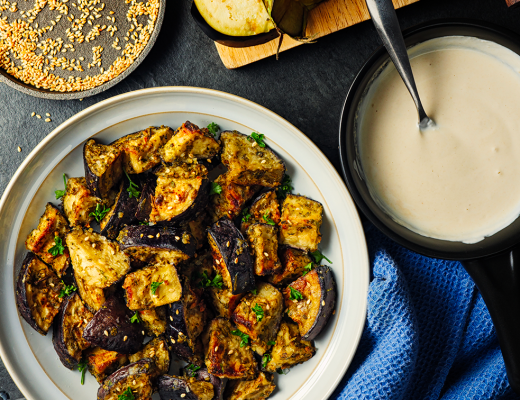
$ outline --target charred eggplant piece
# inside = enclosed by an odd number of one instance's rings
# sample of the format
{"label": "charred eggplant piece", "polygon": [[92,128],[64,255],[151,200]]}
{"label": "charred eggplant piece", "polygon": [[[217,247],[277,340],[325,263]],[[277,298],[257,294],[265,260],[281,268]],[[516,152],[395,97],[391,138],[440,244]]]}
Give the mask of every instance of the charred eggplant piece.
{"label": "charred eggplant piece", "polygon": [[130,354],[138,352],[142,347],[143,341],[145,336],[140,325],[131,323],[132,314],[124,304],[116,297],[112,295],[94,315],[83,331],[83,338],[94,345],[109,351],[114,351],[123,354]]}
{"label": "charred eggplant piece", "polygon": [[146,332],[148,336],[159,336],[165,333],[166,327],[166,310],[164,306],[143,310],[139,310],[138,313]]}
{"label": "charred eggplant piece", "polygon": [[223,148],[221,156],[222,163],[228,168],[227,176],[229,181],[239,185],[259,185],[267,187],[278,187],[281,183],[286,170],[284,161],[276,155],[268,146],[264,144],[265,147],[260,147],[252,137],[244,135],[236,131],[227,131],[222,133],[220,138]]}
{"label": "charred eggplant piece", "polygon": [[123,173],[123,155],[120,149],[113,146],[100,144],[96,140],[92,139],[84,143],[83,152],[83,157],[86,182],[87,186],[96,197],[106,199],[111,189],[118,184],[122,177]]}
{"label": "charred eggplant piece", "polygon": [[247,235],[252,251],[254,258],[254,271],[256,275],[264,276],[279,272],[282,268],[282,265],[278,257],[278,230],[276,226],[260,223],[255,223],[248,228]]}
{"label": "charred eggplant piece", "polygon": [[253,202],[247,211],[242,214],[241,232],[245,233],[251,224],[258,223],[266,223],[271,220],[277,227],[279,225],[281,216],[279,202],[277,198],[275,190],[270,190],[260,194]]}
{"label": "charred eggplant piece", "polygon": [[[157,184],[157,180],[155,174],[149,173],[141,177],[140,178],[140,190],[141,192],[138,200],[138,204],[135,216],[140,221],[148,221],[150,214],[152,210],[152,206],[154,202],[154,198],[155,190]],[[133,176],[131,179],[134,180]]]}
{"label": "charred eggplant piece", "polygon": [[118,193],[112,206],[109,211],[100,223],[101,232],[100,233],[110,239],[115,240],[120,231],[124,226],[133,224],[137,222],[136,214],[138,205],[138,199],[132,196],[130,196],[128,190],[130,186],[130,181],[125,178],[121,184]]}
{"label": "charred eggplant piece", "polygon": [[280,234],[280,244],[311,252],[316,251],[321,240],[320,228],[322,223],[323,215],[323,207],[320,203],[303,196],[288,194],[283,203],[282,210]]}
{"label": "charred eggplant piece", "polygon": [[253,378],[257,372],[257,364],[252,352],[247,344],[240,336],[236,334],[238,332],[228,320],[218,317],[211,321],[209,329],[209,342],[205,356],[205,362],[208,372],[220,378],[241,379],[239,378],[249,379]]}
{"label": "charred eggplant piece", "polygon": [[213,383],[199,380],[193,378],[164,375],[159,377],[157,382],[158,390],[161,400],[213,400],[215,397]]}
{"label": "charred eggplant piece", "polygon": [[143,359],[121,368],[109,376],[98,390],[97,397],[98,400],[114,400],[122,397],[122,395],[129,391],[133,394],[131,398],[128,394],[126,398],[138,400],[151,400],[153,390],[152,379],[156,367],[151,359]]}
{"label": "charred eggplant piece", "polygon": [[[203,381],[211,383],[213,386],[214,395],[212,400],[221,400],[224,387],[224,384],[221,379],[209,373],[205,367],[197,369],[191,364],[181,369],[181,375],[185,378],[194,378],[198,381]],[[196,369],[196,371],[193,370]]]}
{"label": "charred eggplant piece", "polygon": [[156,262],[158,263],[163,262],[175,265],[184,260],[186,260],[194,255],[196,246],[195,240],[189,233],[178,228],[172,227],[143,226],[130,226],[123,229],[118,237],[119,242],[122,250],[133,258],[148,263]]}
{"label": "charred eggplant piece", "polygon": [[144,130],[124,136],[113,143],[113,146],[119,149],[124,153],[123,158],[123,162],[124,170],[129,174],[140,174],[151,169],[160,163],[160,157],[159,152],[160,148],[164,146],[173,135],[172,129],[168,127],[162,126],[158,128],[154,127],[150,127]]}
{"label": "charred eggplant piece", "polygon": [[186,230],[189,231],[196,240],[197,246],[197,250],[199,250],[205,246],[207,242],[207,236],[206,231],[209,225],[210,225],[208,215],[204,210],[197,213],[194,218],[189,220],[186,225]]}
{"label": "charred eggplant piece", "polygon": [[305,267],[309,265],[313,261],[305,251],[300,250],[289,247],[285,247],[279,252],[283,270],[268,277],[269,282],[275,285],[286,285],[292,282],[301,276],[306,271]]}
{"label": "charred eggplant piece", "polygon": [[143,349],[139,352],[128,356],[130,363],[134,363],[140,360],[145,359],[151,359],[155,365],[156,368],[153,374],[154,377],[160,375],[168,373],[170,366],[170,355],[168,349],[168,345],[165,339],[161,338],[155,338],[147,343]]}
{"label": "charred eggplant piece", "polygon": [[128,363],[128,359],[126,355],[111,351],[104,350],[99,347],[94,347],[85,351],[85,357],[87,361],[87,367],[89,371],[96,379],[101,385],[107,377],[120,368]]}
{"label": "charred eggplant piece", "polygon": [[76,292],[64,299],[58,316],[55,318],[53,328],[53,345],[63,365],[67,368],[73,370],[81,359],[83,350],[90,348],[90,343],[83,339],[82,335],[84,329],[88,322],[92,319],[93,315],[83,303],[80,297]]}
{"label": "charred eggplant piece", "polygon": [[255,279],[253,271],[253,262],[250,255],[249,247],[241,233],[229,219],[223,218],[212,225],[208,232],[208,238],[216,270],[222,275],[225,285],[235,294],[245,293],[255,288]]}
{"label": "charred eggplant piece", "polygon": [[336,284],[330,267],[326,266],[318,266],[318,267],[289,285],[283,292],[288,317],[297,323],[302,339],[309,341],[314,339],[326,325],[334,309],[336,298]]}
{"label": "charred eggplant piece", "polygon": [[88,187],[85,178],[82,177],[78,178],[70,178],[67,182],[65,195],[63,197],[63,209],[69,223],[72,227],[81,225],[83,226],[88,225],[95,218],[90,214],[94,212],[97,206],[103,204],[103,201],[92,193]]}
{"label": "charred eggplant piece", "polygon": [[46,335],[54,319],[59,312],[62,301],[60,294],[63,285],[51,268],[43,262],[33,253],[28,253],[24,260],[18,276],[16,292],[16,298],[19,311],[21,315],[30,326],[42,335]]}
{"label": "charred eggplant piece", "polygon": [[273,376],[268,373],[260,372],[256,378],[252,380],[247,380],[243,379],[237,380],[232,380],[228,382],[224,395],[224,400],[247,400],[251,399],[260,400],[266,399],[269,397],[276,387]]}
{"label": "charred eggplant piece", "polygon": [[238,305],[244,294],[233,294],[230,289],[220,289],[212,287],[207,290],[209,296],[211,305],[218,315],[225,318],[230,319],[235,309]]}
{"label": "charred eggplant piece", "polygon": [[281,325],[276,337],[276,342],[269,355],[264,356],[264,367],[266,371],[274,373],[281,369],[284,370],[307,361],[314,356],[316,349],[311,341],[302,340],[299,331],[298,324],[283,321]]}
{"label": "charred eggplant piece", "polygon": [[208,250],[205,250],[200,253],[197,253],[197,257],[194,257],[185,262],[180,265],[180,270],[181,274],[189,280],[191,288],[203,288],[204,286],[203,281],[205,276],[211,279],[214,272],[212,265],[213,260],[211,254]]}

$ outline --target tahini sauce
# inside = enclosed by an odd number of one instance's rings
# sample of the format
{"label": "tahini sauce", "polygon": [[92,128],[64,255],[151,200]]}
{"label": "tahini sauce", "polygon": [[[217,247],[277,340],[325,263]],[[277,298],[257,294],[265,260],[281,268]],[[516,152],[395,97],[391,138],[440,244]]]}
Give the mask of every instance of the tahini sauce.
{"label": "tahini sauce", "polygon": [[392,63],[387,65],[373,81],[358,110],[357,131],[357,144],[363,172],[372,197],[396,222],[424,236],[452,241],[475,243],[511,224],[520,214],[520,56],[495,43],[468,37],[447,37],[431,40],[416,46],[410,50],[412,68],[423,104],[428,114],[437,124],[435,129],[419,132],[417,112],[410,95]]}

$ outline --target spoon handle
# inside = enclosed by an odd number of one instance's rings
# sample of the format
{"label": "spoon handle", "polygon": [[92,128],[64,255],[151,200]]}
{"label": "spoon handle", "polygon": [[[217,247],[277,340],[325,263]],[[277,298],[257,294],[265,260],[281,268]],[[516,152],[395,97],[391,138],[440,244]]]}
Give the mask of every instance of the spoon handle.
{"label": "spoon handle", "polygon": [[391,0],[366,0],[367,7],[377,31],[395,66],[411,95],[419,113],[419,119],[420,123],[426,119],[429,119],[422,105],[414,79],[404,40],[394,7]]}

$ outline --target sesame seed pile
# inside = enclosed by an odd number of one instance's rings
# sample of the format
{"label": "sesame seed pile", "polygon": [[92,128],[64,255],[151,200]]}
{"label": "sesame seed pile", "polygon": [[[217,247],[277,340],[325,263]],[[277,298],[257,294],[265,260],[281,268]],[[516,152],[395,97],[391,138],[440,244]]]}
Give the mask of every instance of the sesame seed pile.
{"label": "sesame seed pile", "polygon": [[136,59],[146,46],[154,30],[160,6],[159,0],[104,0],[19,0],[20,4],[16,1],[0,0],[0,67],[16,78],[27,84],[52,91],[65,92],[76,92],[94,88],[116,77],[128,68]]}

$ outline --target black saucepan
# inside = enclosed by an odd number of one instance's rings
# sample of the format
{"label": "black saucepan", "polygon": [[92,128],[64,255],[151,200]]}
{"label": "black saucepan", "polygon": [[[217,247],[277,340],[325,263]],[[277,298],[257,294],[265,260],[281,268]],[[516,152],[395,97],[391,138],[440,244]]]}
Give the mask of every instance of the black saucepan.
{"label": "black saucepan", "polygon": [[[379,208],[370,195],[362,174],[355,143],[355,119],[358,105],[367,86],[373,76],[389,59],[386,51],[382,46],[369,59],[362,68],[351,87],[344,105],[340,123],[339,142],[340,155],[343,172],[348,187],[358,207],[375,226],[398,243],[412,250],[427,256],[462,261],[463,265],[478,287],[489,310],[497,332],[510,384],[515,392],[520,393],[520,217],[508,227],[478,243],[472,244],[446,241],[424,237],[396,223],[383,211]],[[442,20],[416,26],[404,32],[406,45],[409,47],[433,38],[448,36],[470,36],[493,41],[510,49],[520,55],[520,37],[512,32],[488,23],[465,20]]]}

